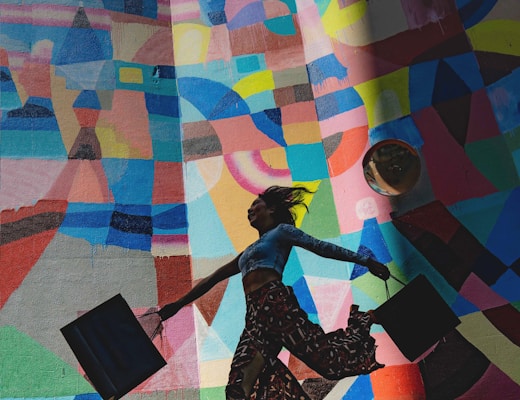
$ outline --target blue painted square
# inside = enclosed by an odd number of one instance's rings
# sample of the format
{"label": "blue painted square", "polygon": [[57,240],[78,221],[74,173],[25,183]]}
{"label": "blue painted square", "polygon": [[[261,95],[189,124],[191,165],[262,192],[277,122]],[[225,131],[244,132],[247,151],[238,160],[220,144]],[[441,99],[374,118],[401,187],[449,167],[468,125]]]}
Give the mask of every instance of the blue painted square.
{"label": "blue painted square", "polygon": [[225,12],[223,11],[210,11],[212,12],[208,12],[208,18],[211,24],[214,25],[219,25],[224,24],[227,22],[227,18]]}
{"label": "blue painted square", "polygon": [[325,155],[323,147],[321,143],[288,146],[286,149],[287,161],[294,181],[313,181],[328,178],[328,169]]}
{"label": "blue painted square", "polygon": [[115,202],[121,204],[152,204],[152,196],[154,176],[154,160],[108,159],[103,159],[102,162],[110,189],[114,196]]}
{"label": "blue painted square", "polygon": [[155,114],[168,116],[177,118],[180,116],[179,111],[179,101],[177,96],[170,96],[147,93],[145,93],[145,98],[147,109],[150,114]]}
{"label": "blue painted square", "polygon": [[398,119],[393,120],[369,129],[369,138],[371,145],[387,139],[398,139],[407,143],[417,149],[422,147],[424,143],[420,133],[411,116],[406,116]]}
{"label": "blue painted square", "polygon": [[260,69],[260,63],[258,57],[259,56],[253,55],[252,56],[248,56],[240,57],[235,58],[236,68],[237,66],[237,72],[242,73],[248,73],[252,72],[257,71]]}

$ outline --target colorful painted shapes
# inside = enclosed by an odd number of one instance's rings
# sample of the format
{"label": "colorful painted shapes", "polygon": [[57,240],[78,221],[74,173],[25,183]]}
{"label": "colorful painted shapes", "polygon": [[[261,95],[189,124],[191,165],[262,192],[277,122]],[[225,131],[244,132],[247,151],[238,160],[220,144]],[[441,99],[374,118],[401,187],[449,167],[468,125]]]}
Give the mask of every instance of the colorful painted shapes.
{"label": "colorful painted shapes", "polygon": [[274,141],[281,146],[287,146],[287,142],[286,144],[283,133],[281,117],[281,113],[280,109],[276,108],[277,109],[268,109],[261,112],[255,113],[251,115],[252,120],[256,127],[268,137]]}
{"label": "colorful painted shapes", "polygon": [[520,56],[520,22],[514,20],[501,19],[497,20],[491,20],[482,22],[470,28],[466,31],[474,50],[479,51],[486,51],[512,55]]}
{"label": "colorful painted shapes", "polygon": [[152,220],[150,216],[150,207],[142,206],[118,206],[119,210],[114,210],[111,217],[106,244],[119,246],[124,248],[144,250],[151,250],[151,238],[153,231],[152,224]]}
{"label": "colorful painted shapes", "polygon": [[336,92],[315,98],[315,102],[316,110],[320,120],[325,120],[342,113],[346,112],[364,105],[364,104],[359,94],[352,88],[347,88],[345,89],[336,91]]}
{"label": "colorful painted shapes", "polygon": [[520,332],[517,327],[520,326],[520,312],[514,308],[511,304],[505,304],[505,305],[481,311],[493,325],[499,331],[513,343],[520,347]]}
{"label": "colorful painted shapes", "polygon": [[[109,158],[104,158],[102,162],[108,183],[114,197],[115,203],[121,204],[148,205],[152,204],[153,179],[154,171],[154,160]],[[139,191],[131,190],[127,190],[130,188],[139,188]]]}
{"label": "colorful painted shapes", "polygon": [[490,360],[460,334],[457,330],[454,330],[439,342],[434,351],[429,354],[419,365],[424,386],[426,398],[439,399],[454,399],[468,391],[473,385],[481,379],[490,365]]}
{"label": "colorful painted shapes", "polygon": [[520,57],[513,55],[504,54],[486,51],[475,51],[474,54],[475,54],[484,83],[487,86],[492,84],[507,76],[520,67]]}
{"label": "colorful painted shapes", "polygon": [[[296,145],[288,146],[286,149],[288,165],[292,173],[293,180],[300,181],[311,181],[323,179],[328,177],[328,171],[323,147],[321,143],[314,144]],[[312,165],[312,169],[308,167]]]}
{"label": "colorful painted shapes", "polygon": [[338,238],[341,233],[338,225],[336,204],[334,198],[332,185],[330,179],[325,179],[314,181],[294,181],[293,185],[302,185],[316,192],[308,198],[309,212],[306,213],[301,209],[297,211],[296,226],[301,227],[304,231],[312,234],[317,237],[325,239],[334,238]]}
{"label": "colorful painted shapes", "polygon": [[347,78],[348,74],[348,70],[345,66],[341,64],[334,54],[331,54],[317,59],[312,61],[307,64],[307,69],[309,76],[310,83],[314,85],[319,85],[324,83],[327,78],[331,78],[333,77],[339,80],[343,80]]}
{"label": "colorful painted shapes", "polygon": [[[1,178],[2,183],[0,189],[0,209],[2,210],[19,208],[25,206],[32,206],[39,200],[45,198],[49,191],[53,186],[67,164],[63,161],[35,159],[20,159],[0,158]],[[61,199],[67,199],[63,196],[56,196],[52,195],[48,198]],[[21,186],[25,189],[20,191]]]}
{"label": "colorful painted shapes", "polygon": [[158,297],[158,305],[163,306],[177,300],[185,293],[191,289],[192,285],[192,277],[191,260],[188,255],[179,256],[158,257],[154,257],[154,261],[156,274]]}
{"label": "colorful painted shapes", "polygon": [[[407,398],[412,399],[425,399],[425,389],[423,385],[423,379],[419,368],[419,364],[412,364],[394,365],[388,366],[372,373],[369,376],[374,398],[389,399]],[[359,397],[347,397],[353,400]]]}
{"label": "colorful painted shapes", "polygon": [[465,151],[482,174],[488,178],[498,190],[503,191],[511,190],[517,188],[520,184],[520,179],[519,174],[506,139],[502,134],[488,139],[466,144]]}
{"label": "colorful painted shapes", "polygon": [[152,216],[153,232],[156,233],[171,233],[169,234],[178,233],[185,234],[188,226],[187,219],[187,207],[185,203],[181,203],[179,204],[169,204],[157,205],[152,207]]}
{"label": "colorful painted shapes", "polygon": [[323,146],[327,155],[327,162],[329,169],[330,176],[332,177],[340,175],[344,172],[353,167],[356,162],[363,156],[363,152],[366,148],[368,140],[368,130],[366,126],[361,126],[361,127],[350,129],[344,132],[337,133],[336,135],[328,137],[323,140]]}
{"label": "colorful painted shapes", "polygon": [[[93,392],[93,388],[83,376],[75,369],[25,334],[10,325],[0,326],[0,352],[2,356],[2,368],[0,368],[0,379],[2,383],[0,394],[5,398],[46,398],[55,396],[65,398],[69,396],[79,395]],[[96,400],[101,399],[97,396]]]}
{"label": "colorful painted shapes", "polygon": [[355,86],[356,91],[358,92],[366,108],[370,128],[400,117],[410,114],[409,83],[409,68],[403,68],[372,80],[361,83]]}
{"label": "colorful painted shapes", "polygon": [[[7,65],[5,67],[1,61],[0,64],[0,91],[2,95],[0,99],[0,109],[5,110],[16,109],[22,106],[17,90],[12,78],[11,73],[8,67],[8,62],[6,59],[5,61]],[[0,49],[0,58],[7,57],[7,53],[4,49]]]}
{"label": "colorful painted shapes", "polygon": [[[206,119],[211,120],[233,117],[250,113],[249,107],[238,93],[226,86],[218,82],[207,79],[190,77],[192,78],[179,78],[178,81],[179,92],[182,97],[194,105],[202,114]],[[200,97],[200,93],[206,94]]]}
{"label": "colorful painted shapes", "polygon": [[266,18],[265,11],[263,4],[259,1],[250,2],[244,6],[234,15],[232,19],[228,19],[227,27],[230,31],[263,22]]}
{"label": "colorful painted shapes", "polygon": [[495,254],[507,265],[511,265],[520,259],[520,251],[519,246],[515,245],[515,241],[512,241],[508,238],[515,237],[518,233],[520,217],[518,210],[518,206],[520,199],[520,189],[517,188],[511,192],[504,205],[492,231],[491,231],[486,243],[486,246]]}
{"label": "colorful painted shapes", "polygon": [[179,203],[183,203],[185,200],[184,177],[183,172],[183,165],[179,162],[155,162],[154,169],[153,185],[152,202],[155,206],[160,205],[165,205]]}
{"label": "colorful painted shapes", "polygon": [[281,185],[286,185],[291,183],[291,174],[288,168],[283,169],[273,168],[265,161],[260,151],[254,151],[252,152],[237,152],[225,155],[225,160],[230,172],[234,177],[238,184],[248,191],[255,194],[260,193],[268,187],[276,184]]}
{"label": "colorful painted shapes", "polygon": [[292,15],[284,15],[286,16],[281,16],[273,18],[267,19],[264,23],[268,30],[279,35],[286,36],[292,36],[297,33],[293,17]]}
{"label": "colorful painted shapes", "polygon": [[8,111],[0,124],[0,129],[2,133],[2,145],[0,148],[0,155],[4,157],[56,159],[66,159],[66,152],[59,128],[50,99],[38,97],[29,97],[22,108],[14,109]]}
{"label": "colorful painted shapes", "polygon": [[430,107],[413,114],[413,119],[422,136],[424,143],[422,150],[432,188],[436,198],[445,204],[450,205],[460,201],[478,197],[483,197],[497,191],[493,184],[482,175],[468,157],[464,150],[456,141],[448,130],[435,110]]}
{"label": "colorful painted shapes", "polygon": [[498,0],[493,0],[485,2],[482,2],[478,0],[467,0],[463,2],[458,11],[461,19],[464,23],[464,27],[467,29],[475,25],[481,21],[493,8],[496,4]]}
{"label": "colorful painted shapes", "polygon": [[471,272],[478,273],[482,280],[486,280],[487,271],[492,271],[492,278],[487,280],[488,285],[492,284],[507,268],[495,257],[487,257],[488,262],[493,260],[493,264],[485,263],[480,267],[479,261],[488,251],[465,227],[448,212],[440,202],[436,201],[416,209],[394,219],[393,222],[396,227],[430,262],[457,291],[461,288]]}
{"label": "colorful painted shapes", "polygon": [[518,112],[518,105],[520,102],[520,68],[518,68],[510,74],[493,84],[489,86],[487,91],[493,110],[496,119],[501,132],[505,132],[516,129],[520,124],[520,116]]}
{"label": "colorful painted shapes", "polygon": [[180,120],[177,118],[172,118],[161,115],[155,115],[151,114],[149,117],[149,126],[153,155],[153,159],[159,162],[181,162],[183,158],[183,148],[181,144],[181,129]]}
{"label": "colorful painted shapes", "polygon": [[[101,146],[99,141],[95,132],[95,122],[89,127],[81,127],[78,135],[74,143],[69,152],[69,159],[93,160],[102,158]],[[87,114],[94,113],[100,114],[95,110],[87,110],[87,113],[82,113],[80,109],[74,109],[80,123],[85,122],[85,118],[79,117],[80,112],[83,116]],[[91,120],[95,119],[86,117]]]}
{"label": "colorful painted shapes", "polygon": [[414,122],[412,117],[410,115],[402,118],[396,119],[377,126],[373,128],[369,129],[368,136],[369,134],[370,143],[374,145],[382,141],[390,139],[395,139],[406,142],[412,147],[416,149],[420,149],[424,143],[420,132]]}
{"label": "colorful painted shapes", "polygon": [[152,237],[152,245],[151,252],[154,257],[162,257],[179,256],[188,255],[190,250],[189,245],[188,236],[185,234],[158,234],[154,233]]}
{"label": "colorful painted shapes", "polygon": [[0,263],[2,267],[2,279],[0,283],[0,310],[4,305],[10,296],[21,284],[54,236],[64,218],[67,202],[63,201],[40,201],[31,207],[24,207],[17,210],[7,210],[1,212],[0,241]]}
{"label": "colorful painted shapes", "polygon": [[208,27],[201,24],[189,23],[179,23],[172,26],[173,36],[173,52],[175,56],[175,64],[176,66],[202,63],[206,61],[211,35],[211,28]]}
{"label": "colorful painted shapes", "polygon": [[[520,371],[518,367],[518,361],[520,357],[520,348],[518,344],[518,319],[519,311],[509,306],[491,311],[494,316],[488,315],[488,312],[479,312],[467,315],[461,318],[462,323],[456,330],[492,363],[507,376],[505,381],[510,380],[514,381],[517,385],[520,384]],[[511,340],[501,332],[506,325],[509,332],[517,331],[511,335]],[[513,317],[510,321],[503,320],[501,324],[497,324],[499,328],[493,324],[498,320],[510,318]],[[517,392],[520,388],[517,386],[515,391]],[[513,383],[509,382],[508,386]]]}
{"label": "colorful painted shapes", "polygon": [[89,243],[94,245],[98,244],[105,245],[108,234],[110,222],[113,210],[113,205],[108,204],[96,204],[70,203],[63,221],[59,229],[59,233],[72,237],[85,239]]}
{"label": "colorful painted shapes", "polygon": [[91,27],[90,23],[84,8],[79,7],[72,23],[72,27],[67,31],[66,36],[61,47],[56,53],[53,63],[57,65],[62,65],[82,63],[109,59],[110,55],[107,51],[107,47],[104,43],[111,43],[111,40],[107,37],[101,40],[100,35],[109,35],[108,31],[95,31]]}
{"label": "colorful painted shapes", "polygon": [[177,96],[171,96],[145,93],[146,108],[150,114],[154,114],[166,116],[173,118],[180,118],[179,101]]}

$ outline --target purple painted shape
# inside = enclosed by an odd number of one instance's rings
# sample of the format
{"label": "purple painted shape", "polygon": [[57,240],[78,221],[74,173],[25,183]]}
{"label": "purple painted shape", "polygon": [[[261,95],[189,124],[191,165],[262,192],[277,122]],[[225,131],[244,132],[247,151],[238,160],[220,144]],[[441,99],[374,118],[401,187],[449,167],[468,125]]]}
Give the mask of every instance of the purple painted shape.
{"label": "purple painted shape", "polygon": [[493,399],[496,398],[513,400],[514,399],[520,399],[520,386],[509,377],[496,366],[491,364],[479,381],[478,381],[466,392],[457,398],[457,400]]}
{"label": "purple painted shape", "polygon": [[486,310],[492,308],[499,307],[509,303],[508,301],[496,293],[474,273],[471,273],[466,280],[458,293],[481,310]]}
{"label": "purple painted shape", "polygon": [[262,2],[254,2],[241,9],[233,18],[232,20],[228,22],[227,26],[229,30],[233,30],[252,25],[256,23],[262,22],[266,20],[266,16],[263,4]]}

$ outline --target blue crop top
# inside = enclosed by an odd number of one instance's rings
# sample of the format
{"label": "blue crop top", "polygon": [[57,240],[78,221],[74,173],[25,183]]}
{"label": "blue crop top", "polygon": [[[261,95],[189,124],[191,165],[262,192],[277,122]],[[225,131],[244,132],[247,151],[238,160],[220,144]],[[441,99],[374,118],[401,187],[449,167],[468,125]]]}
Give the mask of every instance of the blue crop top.
{"label": "blue crop top", "polygon": [[238,265],[243,277],[252,271],[261,268],[268,268],[273,269],[282,275],[291,250],[294,245],[305,249],[325,258],[331,258],[343,261],[355,262],[364,265],[369,261],[369,257],[356,253],[335,244],[317,239],[307,234],[294,226],[287,224],[279,224],[279,225],[265,233],[255,242],[245,249],[238,261]]}

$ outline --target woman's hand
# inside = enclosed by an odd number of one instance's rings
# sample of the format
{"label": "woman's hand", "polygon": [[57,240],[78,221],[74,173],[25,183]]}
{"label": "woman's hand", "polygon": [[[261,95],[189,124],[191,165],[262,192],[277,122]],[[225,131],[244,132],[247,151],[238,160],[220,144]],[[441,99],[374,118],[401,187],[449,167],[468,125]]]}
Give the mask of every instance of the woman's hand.
{"label": "woman's hand", "polygon": [[367,267],[372,274],[378,277],[383,280],[388,280],[390,276],[390,272],[387,266],[377,261],[378,260],[371,259],[368,264]]}
{"label": "woman's hand", "polygon": [[142,315],[137,318],[139,322],[145,331],[148,337],[152,340],[159,334],[163,331],[162,321],[161,317],[160,317],[156,308],[151,308],[146,312]]}
{"label": "woman's hand", "polygon": [[178,302],[174,302],[166,305],[159,310],[158,314],[163,322],[164,321],[175,315],[183,306],[184,305]]}

